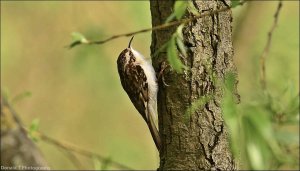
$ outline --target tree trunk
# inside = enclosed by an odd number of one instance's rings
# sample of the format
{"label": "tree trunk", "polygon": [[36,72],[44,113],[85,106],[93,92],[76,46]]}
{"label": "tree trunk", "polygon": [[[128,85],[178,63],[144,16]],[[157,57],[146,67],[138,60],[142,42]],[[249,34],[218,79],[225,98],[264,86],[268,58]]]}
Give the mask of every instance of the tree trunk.
{"label": "tree trunk", "polygon": [[32,141],[32,140],[28,138],[26,133],[22,126],[22,125],[14,111],[1,94],[1,170],[31,170],[35,169],[40,170],[45,170],[49,169],[49,168],[41,153]]}
{"label": "tree trunk", "polygon": [[[223,93],[222,87],[213,78],[223,82],[227,71],[235,72],[235,67],[233,63],[232,30],[232,19],[231,10],[224,12],[198,19],[186,25],[183,31],[184,37],[184,44],[188,49],[188,53],[187,57],[180,56],[181,60],[189,69],[180,74],[169,68],[164,70],[163,77],[159,82],[158,103],[159,126],[160,134],[162,141],[162,148],[160,152],[160,170],[235,170],[236,166],[229,148],[228,136],[222,116],[221,102]],[[164,1],[156,0],[150,2],[153,26],[159,25],[164,23],[168,16],[172,13],[174,1]],[[154,54],[165,42],[169,40],[176,27],[163,30],[157,30],[152,33],[152,38],[151,53]],[[193,3],[200,13],[207,11],[213,11],[230,5],[228,1],[219,1],[215,0],[205,1],[201,1],[193,0]],[[161,52],[157,57],[153,57],[152,63],[158,73],[160,69],[161,63],[167,59],[166,52]],[[189,116],[186,112],[192,104],[201,98],[211,96],[211,99],[202,106],[190,111]],[[186,17],[193,15],[188,10]]]}

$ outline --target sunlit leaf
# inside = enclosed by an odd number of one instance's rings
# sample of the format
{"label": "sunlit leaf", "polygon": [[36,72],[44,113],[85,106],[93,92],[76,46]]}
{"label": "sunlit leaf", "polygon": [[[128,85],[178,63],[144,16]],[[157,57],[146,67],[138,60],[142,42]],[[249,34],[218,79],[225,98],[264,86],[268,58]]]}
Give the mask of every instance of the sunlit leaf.
{"label": "sunlit leaf", "polygon": [[177,19],[181,19],[182,17],[185,13],[188,5],[188,1],[183,1],[179,0],[175,2],[174,7],[174,12]]}
{"label": "sunlit leaf", "polygon": [[78,32],[74,32],[71,34],[73,42],[69,45],[69,48],[72,48],[80,44],[84,43],[88,43],[88,41],[85,37],[85,36]]}

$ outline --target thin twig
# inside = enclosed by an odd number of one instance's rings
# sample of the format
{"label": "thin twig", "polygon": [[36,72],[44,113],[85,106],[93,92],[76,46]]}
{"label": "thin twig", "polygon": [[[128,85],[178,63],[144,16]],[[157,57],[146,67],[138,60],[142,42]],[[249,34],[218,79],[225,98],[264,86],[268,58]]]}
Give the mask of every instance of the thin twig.
{"label": "thin twig", "polygon": [[80,161],[75,154],[71,153],[73,152],[65,149],[66,148],[59,147],[59,148],[63,154],[65,154],[68,158],[73,164],[76,168],[80,170],[84,170],[84,168]]}
{"label": "thin twig", "polygon": [[[218,13],[226,11],[231,9],[231,6],[227,6],[218,10],[207,12],[188,18],[183,19],[171,22],[165,23],[161,25],[156,26],[149,28],[144,29],[132,32],[116,35],[115,35],[103,40],[89,41],[90,40],[83,41],[79,41],[73,42],[70,46],[69,44],[69,48],[73,48],[75,46],[82,44],[99,44],[97,45],[103,44],[112,40],[122,37],[130,37],[134,35],[151,31],[160,30],[175,26],[177,25],[184,24],[191,22],[203,17],[208,16],[214,15]],[[242,1],[238,4],[240,5],[243,5],[246,1]]]}
{"label": "thin twig", "polygon": [[[120,163],[116,161],[114,161],[109,158],[103,156],[99,154],[86,150],[76,146],[72,145],[68,143],[63,142],[50,137],[40,132],[35,131],[34,134],[36,136],[42,140],[46,142],[50,143],[54,145],[62,148],[68,151],[71,151],[78,154],[85,156],[89,158],[98,158],[101,162],[105,162],[108,160],[109,160],[111,164],[119,168],[120,169],[131,170],[135,170],[131,168]],[[29,132],[27,128],[23,127],[27,132]]]}
{"label": "thin twig", "polygon": [[268,33],[268,37],[267,42],[260,58],[260,63],[261,67],[260,74],[260,79],[261,85],[263,90],[266,90],[266,72],[265,61],[270,49],[272,38],[273,33],[277,25],[280,12],[280,10],[282,7],[282,0],[280,0],[277,7],[276,11],[274,15],[274,21],[272,26],[269,32]]}

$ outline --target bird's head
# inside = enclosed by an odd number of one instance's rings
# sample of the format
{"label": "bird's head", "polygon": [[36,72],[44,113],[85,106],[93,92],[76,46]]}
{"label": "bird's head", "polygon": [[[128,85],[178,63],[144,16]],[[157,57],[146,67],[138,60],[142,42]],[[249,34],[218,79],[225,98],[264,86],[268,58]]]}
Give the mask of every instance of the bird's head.
{"label": "bird's head", "polygon": [[117,61],[118,65],[123,66],[129,63],[130,62],[134,62],[136,58],[135,57],[133,52],[134,50],[131,46],[132,41],[134,37],[134,35],[130,40],[127,48],[126,48],[120,53]]}

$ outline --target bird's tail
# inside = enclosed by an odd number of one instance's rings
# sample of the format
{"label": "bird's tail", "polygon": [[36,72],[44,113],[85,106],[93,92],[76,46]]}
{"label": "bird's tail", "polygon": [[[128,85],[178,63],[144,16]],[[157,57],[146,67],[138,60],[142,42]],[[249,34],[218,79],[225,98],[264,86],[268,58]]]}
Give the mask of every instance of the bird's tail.
{"label": "bird's tail", "polygon": [[161,148],[161,141],[159,133],[157,127],[156,129],[155,123],[152,117],[150,117],[147,123],[153,139],[158,150],[159,152]]}
{"label": "bird's tail", "polygon": [[157,125],[155,120],[157,119],[155,118],[153,118],[153,113],[151,112],[154,112],[152,108],[151,110],[148,106],[148,111],[147,111],[149,115],[148,116],[147,123],[153,139],[158,150],[159,152],[161,148],[161,141],[159,133],[156,125]]}

